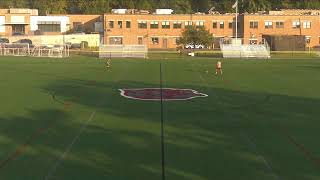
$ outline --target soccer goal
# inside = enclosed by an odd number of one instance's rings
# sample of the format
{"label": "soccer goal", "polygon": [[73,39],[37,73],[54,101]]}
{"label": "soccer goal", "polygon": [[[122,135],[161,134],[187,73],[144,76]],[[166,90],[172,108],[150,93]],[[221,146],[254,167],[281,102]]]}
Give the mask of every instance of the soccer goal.
{"label": "soccer goal", "polygon": [[7,56],[29,56],[30,54],[30,45],[27,43],[1,43],[0,46],[0,55]]}
{"label": "soccer goal", "polygon": [[232,38],[230,39],[221,39],[220,43],[220,47],[224,58],[255,58],[266,59],[270,58],[270,48],[268,44],[264,39],[260,42],[259,43],[255,42],[254,43],[246,44],[243,43],[243,39],[236,39]]}
{"label": "soccer goal", "polygon": [[47,45],[35,45],[32,50],[31,52],[31,56],[38,57],[45,57],[58,58],[69,57],[70,53],[69,54],[69,49],[68,45],[51,45],[45,44]]}
{"label": "soccer goal", "polygon": [[147,58],[148,50],[149,49],[145,46],[147,45],[100,45],[99,50],[99,58],[121,58],[125,57],[138,58]]}

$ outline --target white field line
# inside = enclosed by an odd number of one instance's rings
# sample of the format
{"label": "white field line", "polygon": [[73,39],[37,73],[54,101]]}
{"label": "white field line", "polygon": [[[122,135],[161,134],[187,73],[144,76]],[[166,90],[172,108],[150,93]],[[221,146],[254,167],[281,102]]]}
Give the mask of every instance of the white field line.
{"label": "white field line", "polygon": [[[270,164],[262,155],[258,153],[256,144],[254,142],[248,135],[242,135],[245,136],[249,144],[252,148],[253,149],[255,154],[263,161],[267,169],[271,172],[274,177],[274,179],[279,180],[280,180],[280,178],[275,172]],[[199,74],[200,78],[202,82],[206,84],[208,87],[209,85],[209,83],[205,80],[201,74],[200,72]],[[191,65],[194,67],[194,64]]]}
{"label": "white field line", "polygon": [[266,167],[272,174],[274,178],[274,179],[279,180],[280,180],[280,178],[275,172],[272,167],[270,163],[268,163],[268,162],[263,155],[259,154],[258,149],[257,151],[257,146],[254,142],[254,140],[249,137],[250,136],[244,134],[243,136],[246,138],[249,144],[253,150],[256,155],[264,162],[264,164]]}
{"label": "white field line", "polygon": [[73,146],[80,137],[81,134],[86,130],[87,126],[91,120],[92,120],[95,115],[96,111],[92,112],[90,116],[86,122],[84,122],[79,132],[73,139],[71,142],[66,148],[64,152],[56,162],[53,166],[48,172],[48,173],[44,179],[47,180],[49,180],[53,175],[56,171],[59,166],[65,158],[72,148]]}

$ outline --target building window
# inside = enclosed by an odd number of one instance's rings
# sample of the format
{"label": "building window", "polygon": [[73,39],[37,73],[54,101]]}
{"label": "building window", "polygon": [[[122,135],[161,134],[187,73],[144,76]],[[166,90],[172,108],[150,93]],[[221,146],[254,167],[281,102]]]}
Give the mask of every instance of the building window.
{"label": "building window", "polygon": [[122,28],[122,21],[118,21],[118,28]]}
{"label": "building window", "polygon": [[311,27],[311,22],[310,21],[307,21],[303,22],[303,28],[308,29],[312,28]]}
{"label": "building window", "polygon": [[122,38],[123,37],[110,37],[109,40],[109,44],[114,45],[121,45],[123,41]]}
{"label": "building window", "polygon": [[36,24],[38,24],[38,30],[41,32],[61,32],[61,27],[60,22],[44,21],[40,21]]}
{"label": "building window", "polygon": [[73,26],[74,32],[83,32],[84,31],[83,28],[83,24],[80,22],[73,22]]}
{"label": "building window", "polygon": [[109,21],[109,28],[114,28],[114,21]]}
{"label": "building window", "polygon": [[143,44],[143,38],[142,37],[138,37],[138,44],[141,45]]}
{"label": "building window", "polygon": [[258,21],[250,21],[250,28],[253,29],[257,29],[258,27]]}
{"label": "building window", "polygon": [[222,20],[220,23],[220,29],[224,29],[224,22]]}
{"label": "building window", "polygon": [[292,27],[295,28],[300,28],[300,21],[293,21],[292,23]]}
{"label": "building window", "polygon": [[186,21],[185,24],[185,28],[191,27],[192,25],[192,21]]}
{"label": "building window", "polygon": [[176,37],[176,39],[175,37],[173,43],[176,45],[178,45],[180,40],[180,37]]}
{"label": "building window", "polygon": [[196,28],[204,27],[204,21],[196,21]]}
{"label": "building window", "polygon": [[150,21],[150,28],[153,29],[158,29],[159,25],[160,24],[156,21],[152,21],[151,23]]}
{"label": "building window", "polygon": [[12,25],[12,33],[14,34],[18,33],[19,34],[25,34],[25,25],[17,24],[16,25]]}
{"label": "building window", "polygon": [[233,22],[229,22],[228,27],[230,28],[228,29],[233,29]]}
{"label": "building window", "polygon": [[126,28],[131,28],[131,21],[126,21]]}
{"label": "building window", "polygon": [[146,29],[147,27],[147,22],[145,21],[139,21],[138,24],[138,28],[142,29]]}
{"label": "building window", "polygon": [[177,21],[173,22],[173,28],[176,29],[180,29],[182,27],[182,23],[180,21]]}
{"label": "building window", "polygon": [[212,27],[212,28],[216,29],[217,27],[217,22],[213,22]]}
{"label": "building window", "polygon": [[152,44],[159,44],[159,38],[157,37],[153,37],[151,38]]}
{"label": "building window", "polygon": [[276,28],[284,28],[284,22],[282,21],[277,21],[276,24]]}
{"label": "building window", "polygon": [[272,21],[265,21],[265,29],[272,29],[273,28],[273,24]]}
{"label": "building window", "polygon": [[170,29],[170,22],[168,21],[163,21],[162,24],[162,29]]}

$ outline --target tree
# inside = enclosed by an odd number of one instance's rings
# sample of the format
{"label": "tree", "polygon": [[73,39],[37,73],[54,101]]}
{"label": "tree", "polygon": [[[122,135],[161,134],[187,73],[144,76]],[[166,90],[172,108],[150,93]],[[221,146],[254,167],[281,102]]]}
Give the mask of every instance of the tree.
{"label": "tree", "polygon": [[214,39],[212,33],[211,33],[203,27],[197,28],[194,26],[190,26],[192,27],[188,27],[182,32],[182,36],[180,39],[178,43],[183,45],[184,46],[188,44],[196,45],[199,44],[203,45],[207,47],[211,45],[212,45]]}
{"label": "tree", "polygon": [[7,0],[1,0],[0,3],[0,8],[22,8],[29,7],[29,0],[9,0],[11,1]]}
{"label": "tree", "polygon": [[87,14],[100,14],[104,13],[109,12],[111,8],[109,7],[113,7],[117,5],[113,3],[115,2],[111,0],[90,0],[92,1],[84,0],[79,0],[79,8],[82,13]]}
{"label": "tree", "polygon": [[45,0],[47,1],[39,0],[32,0],[30,4],[31,8],[39,9],[39,13],[42,15],[51,14],[64,14],[68,12],[68,4],[66,0]]}

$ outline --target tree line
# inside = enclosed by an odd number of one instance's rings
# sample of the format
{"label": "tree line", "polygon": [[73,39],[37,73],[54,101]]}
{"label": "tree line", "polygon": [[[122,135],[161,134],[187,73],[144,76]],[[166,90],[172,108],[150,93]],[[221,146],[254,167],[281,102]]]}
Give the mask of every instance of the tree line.
{"label": "tree line", "polygon": [[[28,8],[39,9],[40,15],[51,14],[63,14],[67,13],[72,14],[100,14],[105,13],[117,8],[138,9],[153,11],[158,8],[168,8],[173,9],[175,13],[179,14],[183,13],[206,12],[214,6],[214,10],[221,13],[234,12],[232,6],[236,0],[0,0],[0,8]],[[247,12],[251,13],[259,11],[264,11],[282,9],[320,9],[320,0],[239,0],[239,12]]]}

